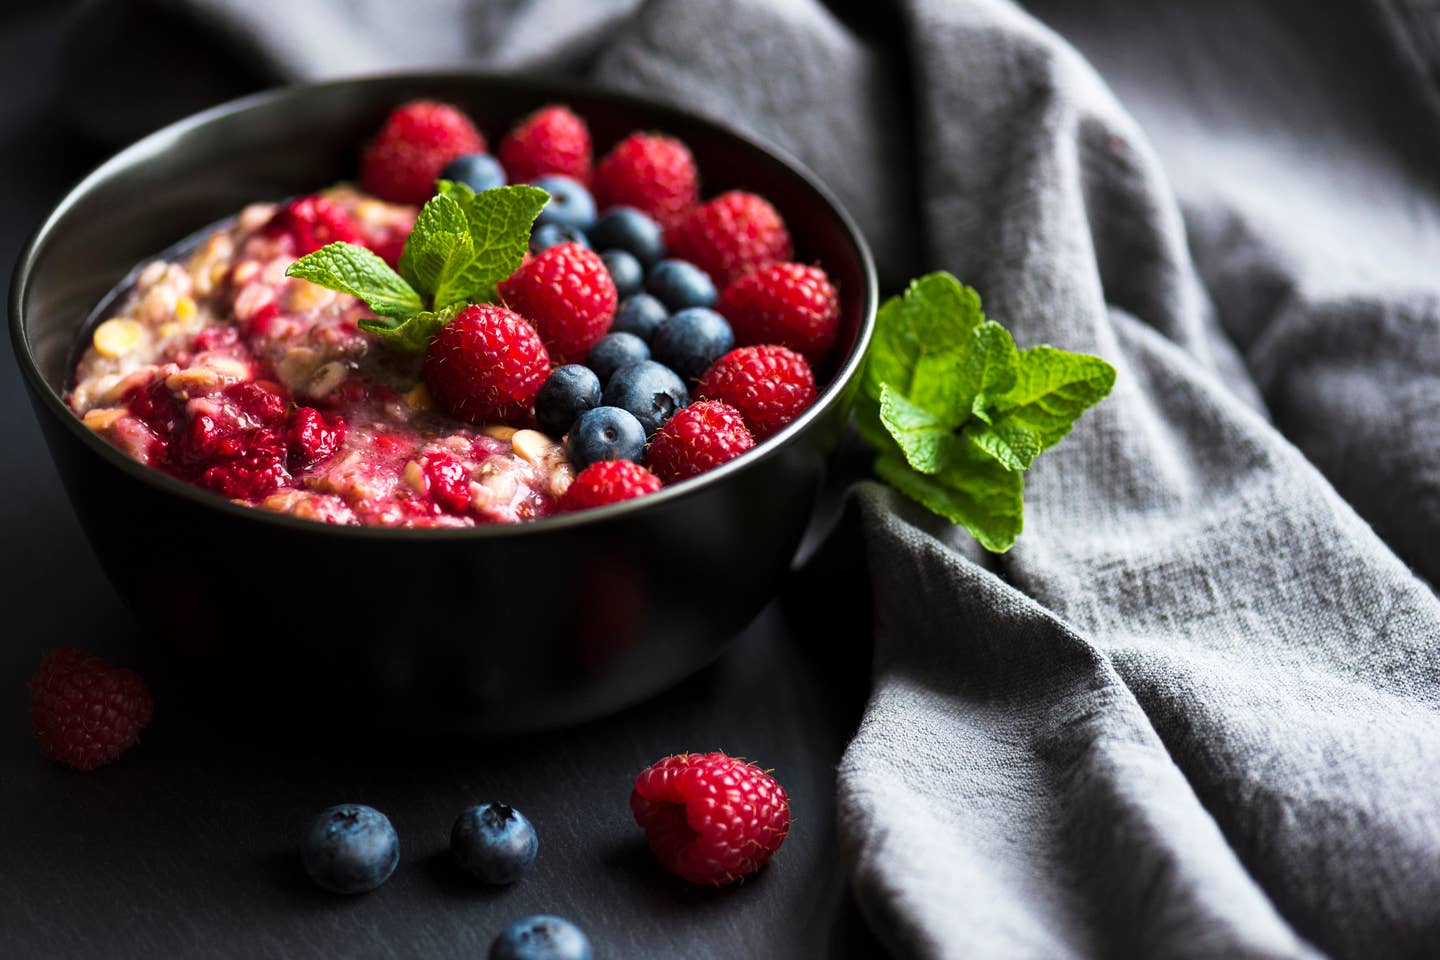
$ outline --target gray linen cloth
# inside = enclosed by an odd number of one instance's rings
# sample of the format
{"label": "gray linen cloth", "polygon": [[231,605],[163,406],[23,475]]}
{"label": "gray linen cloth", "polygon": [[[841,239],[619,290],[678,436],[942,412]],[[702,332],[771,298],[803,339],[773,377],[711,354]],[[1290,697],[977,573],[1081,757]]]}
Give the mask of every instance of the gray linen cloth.
{"label": "gray linen cloth", "polygon": [[[1115,391],[1028,474],[1026,534],[1005,558],[987,558],[962,534],[873,481],[856,485],[876,607],[873,696],[839,772],[840,837],[866,917],[895,954],[922,957],[1440,957],[1440,605],[1431,587],[1440,573],[1440,11],[1419,0],[1033,3],[1027,12],[1004,0],[908,0],[839,11],[810,0],[535,0],[527,3],[157,0],[88,8],[76,36],[107,83],[81,82],[75,116],[103,134],[135,133],[134,83],[173,35],[214,40],[188,90],[224,90],[226,69],[276,82],[453,63],[570,72],[727,118],[791,149],[836,189],[867,232],[889,289],[928,269],[948,268],[975,286],[1022,346],[1045,342],[1104,355],[1120,370]],[[157,99],[144,123],[199,104]]]}

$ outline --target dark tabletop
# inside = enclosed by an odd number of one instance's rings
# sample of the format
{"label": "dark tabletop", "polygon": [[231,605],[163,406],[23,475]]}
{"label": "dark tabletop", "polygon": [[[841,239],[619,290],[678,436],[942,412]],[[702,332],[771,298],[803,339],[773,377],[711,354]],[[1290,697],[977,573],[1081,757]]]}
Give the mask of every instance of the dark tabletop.
{"label": "dark tabletop", "polygon": [[[146,956],[481,957],[502,925],[532,911],[566,915],[590,932],[599,957],[874,957],[880,954],[849,897],[834,830],[834,768],[863,703],[869,657],[863,562],[849,527],[804,574],[797,575],[719,662],[655,701],[580,728],[500,741],[376,733],[342,719],[304,729],[248,731],[244,717],[223,728],[157,703],[157,719],[140,744],[111,766],[87,775],[56,766],[40,755],[29,727],[25,684],[47,649],[68,643],[124,662],[144,639],[95,562],[52,467],[23,391],[7,336],[0,350],[0,442],[8,481],[0,505],[0,594],[8,615],[0,667],[0,953],[8,957]],[[628,813],[628,793],[638,770],[668,753],[714,749],[753,758],[774,771],[791,794],[794,827],[774,864],[742,886],[719,891],[689,887],[659,870]],[[41,4],[0,16],[0,261],[7,276],[24,240],[63,191],[105,152],[68,134],[56,107],[62,18]],[[296,842],[310,816],[342,800],[368,802],[390,815],[402,840],[402,862],[389,883],[370,895],[341,899],[312,887],[299,866]],[[487,798],[513,802],[535,822],[542,842],[534,873],[512,888],[490,892],[465,882],[450,868],[446,846],[450,823],[463,806]],[[851,597],[842,622],[819,623],[814,599],[838,593]]]}

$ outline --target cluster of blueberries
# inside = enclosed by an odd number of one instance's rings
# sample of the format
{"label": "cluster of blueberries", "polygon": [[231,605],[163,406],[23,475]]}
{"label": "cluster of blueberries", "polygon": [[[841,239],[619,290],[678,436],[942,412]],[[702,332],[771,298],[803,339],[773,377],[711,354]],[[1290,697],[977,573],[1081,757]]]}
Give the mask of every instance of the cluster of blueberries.
{"label": "cluster of blueberries", "polygon": [[[400,857],[399,837],[389,818],[375,808],[360,804],[343,804],[328,808],[316,817],[301,844],[301,859],[308,874],[320,886],[334,893],[351,894],[367,892],[380,886],[394,873]],[[456,865],[467,874],[491,885],[507,885],[519,879],[532,866],[538,851],[538,838],[532,823],[519,811],[504,803],[483,803],[464,809],[454,823],[450,837],[450,849]],[[587,936],[571,922],[551,915],[533,915],[514,922],[497,937],[489,952],[489,960],[591,960],[593,954]]]}
{"label": "cluster of blueberries", "polygon": [[[583,185],[565,176],[545,176],[533,182],[552,196],[536,220],[531,239],[532,253],[570,241],[597,250],[616,287],[620,300],[611,328],[590,350],[585,364],[567,364],[555,368],[535,398],[536,415],[540,428],[557,439],[569,433],[568,454],[577,471],[597,461],[621,459],[640,460],[647,438],[690,401],[686,384],[695,380],[735,344],[729,323],[712,308],[719,294],[707,272],[686,261],[667,258],[661,225],[638,209],[619,205],[598,216],[593,198]],[[505,172],[491,155],[474,153],[451,162],[440,176],[463,183],[477,191],[505,185]]]}

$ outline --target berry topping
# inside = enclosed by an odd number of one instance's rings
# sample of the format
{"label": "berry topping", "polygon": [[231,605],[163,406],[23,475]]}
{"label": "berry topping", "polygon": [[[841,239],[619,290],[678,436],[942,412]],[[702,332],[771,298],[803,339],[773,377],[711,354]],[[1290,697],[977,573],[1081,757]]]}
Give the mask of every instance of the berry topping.
{"label": "berry topping", "polygon": [[734,339],[730,326],[718,312],[702,307],[693,307],[679,311],[662,323],[651,340],[651,350],[656,360],[668,366],[687,381],[696,379],[707,370],[713,362],[732,348]]}
{"label": "berry topping", "polygon": [[343,804],[325,809],[312,823],[301,844],[301,857],[305,870],[316,884],[331,892],[349,894],[368,892],[380,886],[391,876],[399,861],[399,838],[389,819],[376,809],[362,804]]}
{"label": "berry topping", "polygon": [[689,149],[677,139],[663,135],[637,132],[620,141],[598,164],[594,177],[595,194],[602,210],[621,205],[637,208],[667,228],[679,222],[698,202],[698,171]]}
{"label": "berry topping", "polygon": [[289,448],[288,464],[292,471],[307,469],[333,456],[343,442],[347,433],[347,426],[343,418],[337,415],[329,420],[312,406],[297,409],[287,429],[287,440]]}
{"label": "berry topping", "polygon": [[[263,499],[292,479],[287,464],[289,457],[289,448],[285,440],[268,428],[256,428],[239,433],[235,447],[223,446],[209,459],[224,461],[204,470],[199,479],[201,485],[230,499],[256,501]],[[232,458],[224,459],[233,450],[239,453]]]}
{"label": "berry topping", "polygon": [[668,316],[668,311],[661,302],[652,295],[641,293],[621,300],[611,326],[611,331],[632,333],[648,343],[659,326]]}
{"label": "berry topping", "polygon": [[622,332],[616,333],[612,332],[600,338],[589,352],[587,364],[595,373],[602,383],[606,383],[616,371],[626,366],[650,359],[650,351],[645,341],[632,334]]}
{"label": "berry topping", "polygon": [[360,231],[350,216],[328,199],[319,195],[309,196],[293,201],[279,209],[262,229],[268,236],[288,236],[293,239],[295,257],[311,253],[332,242],[362,243]]}
{"label": "berry topping", "polygon": [[81,770],[92,770],[114,759],[135,742],[152,717],[154,701],[139,675],[68,646],[62,646],[49,653],[29,683],[31,721],[42,750],[53,759]]}
{"label": "berry topping", "polygon": [[479,423],[491,423],[527,420],[536,394],[549,373],[550,359],[538,333],[523,317],[506,308],[488,304],[470,305],[438,332],[425,352],[424,375],[431,397],[443,409],[460,418]]}
{"label": "berry topping", "polygon": [[421,204],[433,195],[435,181],[449,162],[462,155],[485,152],[485,141],[470,120],[455,107],[434,101],[416,100],[397,107],[390,115],[376,138],[366,147],[361,160],[361,179],[366,190],[386,201]]}
{"label": "berry topping", "polygon": [[620,206],[609,209],[598,218],[590,232],[593,237],[596,248],[603,250],[622,250],[631,254],[646,268],[652,266],[664,257],[665,251],[662,228],[655,220],[636,208]]}
{"label": "berry topping", "polygon": [[755,872],[771,859],[788,835],[790,823],[789,802],[784,788],[768,773],[748,762],[718,752],[703,754],[684,754],[668,757],[643,770],[638,777],[629,802],[636,821],[644,829],[651,850],[667,870],[692,883],[723,885]]}
{"label": "berry topping", "polygon": [[535,180],[533,185],[549,193],[550,197],[536,219],[537,225],[556,224],[573,227],[580,230],[588,230],[595,222],[596,210],[594,200],[583,185],[571,178],[562,176],[545,176]]}
{"label": "berry topping", "polygon": [[587,248],[591,246],[583,231],[573,226],[555,223],[546,223],[535,226],[530,238],[529,247],[531,253],[536,254],[563,243],[576,243]]}
{"label": "berry topping", "polygon": [[598,507],[627,500],[660,490],[662,485],[660,479],[644,467],[629,460],[593,462],[577,475],[560,501],[559,508],[563,513]]}
{"label": "berry topping", "polygon": [[609,328],[617,303],[615,286],[598,254],[575,243],[564,243],[547,249],[518,268],[510,278],[500,283],[498,292],[509,306],[531,321],[557,363],[582,362],[591,347]]}
{"label": "berry topping", "polygon": [[591,139],[587,126],[581,118],[564,106],[551,105],[532,113],[518,124],[503,140],[497,153],[505,169],[516,182],[529,182],[548,174],[563,175],[588,186],[591,178]]}
{"label": "berry topping", "polygon": [[705,400],[694,403],[677,413],[655,433],[647,453],[647,466],[667,484],[695,477],[732,459],[754,446],[754,439],[745,425],[741,414],[734,407],[719,401]]}
{"label": "berry topping", "polygon": [[534,861],[538,850],[538,835],[529,820],[519,811],[504,803],[484,803],[465,809],[453,824],[450,840],[451,853],[457,865],[467,873],[489,884],[502,885],[513,883],[527,871]]}
{"label": "berry topping", "polygon": [[594,463],[615,460],[638,460],[643,453],[646,438],[645,429],[631,413],[613,406],[599,406],[585,412],[578,417],[567,437],[567,452],[571,462],[577,470],[582,470]]}
{"label": "berry topping", "polygon": [[601,404],[601,384],[596,372],[585,366],[574,363],[555,367],[535,397],[535,409],[537,421],[542,430],[556,438],[563,437],[582,413]]}
{"label": "berry topping", "polygon": [[493,943],[488,954],[488,960],[593,960],[593,952],[587,936],[574,924],[557,916],[545,915],[533,915],[518,920],[503,930]]}
{"label": "berry topping", "polygon": [[428,486],[428,492],[432,500],[443,509],[456,514],[464,514],[472,504],[472,494],[469,487],[470,477],[464,465],[446,453],[435,452],[426,455],[422,471]]}
{"label": "berry topping", "polygon": [[653,434],[672,416],[689,402],[688,392],[684,383],[672,369],[652,360],[647,360],[625,366],[616,371],[605,386],[603,400],[605,404],[626,410],[640,422],[647,436]]}
{"label": "berry topping", "polygon": [[759,345],[739,348],[728,353],[715,362],[700,380],[695,393],[699,399],[724,401],[739,410],[756,441],[767,438],[780,430],[814,402],[817,394],[815,381],[809,365],[801,355],[785,347],[776,345]]}
{"label": "berry topping", "polygon": [[507,185],[506,171],[494,157],[486,153],[468,153],[460,156],[449,162],[442,170],[439,178],[464,184],[477,193]]}
{"label": "berry topping", "polygon": [[646,291],[656,297],[667,309],[674,311],[692,307],[712,307],[717,299],[717,290],[709,275],[693,264],[683,260],[667,259],[659,262],[649,270],[646,279]]}
{"label": "berry topping", "polygon": [[611,249],[602,253],[602,261],[616,286],[618,296],[623,299],[641,292],[644,288],[644,270],[639,261],[631,254],[623,250]]}
{"label": "berry topping", "polygon": [[666,238],[671,256],[690,261],[702,268],[722,287],[748,272],[777,260],[789,260],[792,255],[791,239],[780,215],[768,201],[752,193],[732,190],[698,207],[680,223],[670,229]]}
{"label": "berry topping", "polygon": [[761,268],[735,281],[725,288],[716,308],[730,320],[738,344],[745,345],[767,343],[785,346],[803,354],[813,363],[820,362],[833,345],[838,331],[840,311],[837,292],[821,268],[790,262],[777,262]]}

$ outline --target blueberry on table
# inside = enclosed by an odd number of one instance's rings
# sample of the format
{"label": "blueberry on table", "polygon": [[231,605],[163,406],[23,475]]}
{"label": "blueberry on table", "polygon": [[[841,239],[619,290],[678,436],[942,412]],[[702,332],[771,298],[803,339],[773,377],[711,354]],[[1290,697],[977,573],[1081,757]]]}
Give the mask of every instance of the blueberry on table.
{"label": "blueberry on table", "polygon": [[503,885],[515,882],[529,869],[537,854],[538,840],[534,827],[522,813],[506,804],[493,802],[476,805],[465,809],[453,824],[450,841],[451,852],[457,865],[467,873],[489,884]]}
{"label": "blueberry on table", "polygon": [[665,247],[662,229],[658,223],[640,210],[627,206],[617,206],[607,210],[597,219],[591,232],[598,248],[603,250],[614,249],[624,250],[634,256],[647,269],[665,257]]}
{"label": "blueberry on table", "polygon": [[647,293],[639,293],[621,300],[618,306],[610,328],[612,332],[624,332],[634,334],[648,343],[662,322],[669,317],[669,312],[659,300]]}
{"label": "blueberry on table", "polygon": [[644,287],[644,271],[639,261],[631,254],[623,250],[615,249],[607,249],[602,253],[601,258],[616,287],[619,297],[624,298],[642,292]]}
{"label": "blueberry on table", "polygon": [[649,270],[646,279],[646,290],[673,312],[691,307],[709,307],[714,305],[718,296],[716,288],[708,274],[694,264],[681,260],[661,260]]}
{"label": "blueberry on table", "polygon": [[584,365],[570,364],[555,368],[540,388],[535,399],[535,412],[540,428],[552,437],[559,438],[568,432],[580,414],[601,404],[601,382],[594,371]]}
{"label": "blueberry on table", "polygon": [[554,223],[571,226],[588,231],[595,222],[596,212],[593,198],[583,185],[569,177],[550,175],[533,180],[533,186],[546,190],[551,197],[536,219],[536,225]]}
{"label": "blueberry on table", "polygon": [[517,921],[505,929],[494,941],[488,955],[489,960],[592,960],[593,956],[591,945],[586,935],[574,924],[560,917],[549,915],[532,915]]}
{"label": "blueberry on table", "polygon": [[440,179],[463,183],[477,193],[506,185],[507,181],[505,172],[496,158],[491,155],[482,153],[472,153],[462,155],[449,162],[441,171]]}
{"label": "blueberry on table", "polygon": [[713,362],[730,350],[734,342],[733,332],[724,317],[712,310],[700,306],[679,311],[663,323],[652,338],[651,351],[656,360],[670,367],[687,380],[695,379],[701,376]]}
{"label": "blueberry on table", "polygon": [[639,460],[643,452],[647,431],[635,416],[625,410],[612,406],[599,406],[580,415],[569,432],[567,446],[570,461],[577,472],[596,462],[614,460]]}
{"label": "blueberry on table", "polygon": [[653,360],[647,360],[620,368],[609,380],[602,396],[602,403],[628,411],[639,421],[646,436],[654,433],[675,413],[686,406],[689,401],[688,392],[683,381],[673,370]]}
{"label": "blueberry on table", "polygon": [[532,231],[529,245],[532,253],[537,254],[551,247],[568,242],[574,242],[589,249],[590,244],[584,232],[578,228],[568,225],[553,223],[536,224]]}
{"label": "blueberry on table", "polygon": [[399,858],[398,835],[387,817],[374,808],[361,804],[342,804],[325,809],[313,822],[302,843],[301,856],[306,871],[319,886],[336,893],[352,894],[370,891],[384,883],[393,873]]}
{"label": "blueberry on table", "polygon": [[601,337],[590,349],[586,363],[603,384],[608,382],[612,375],[623,367],[650,359],[650,350],[645,341],[634,334],[622,332],[611,332]]}

